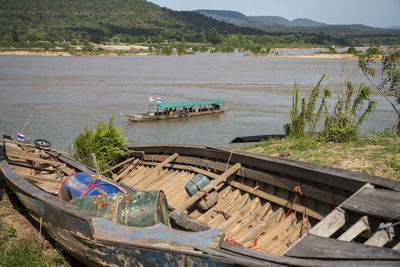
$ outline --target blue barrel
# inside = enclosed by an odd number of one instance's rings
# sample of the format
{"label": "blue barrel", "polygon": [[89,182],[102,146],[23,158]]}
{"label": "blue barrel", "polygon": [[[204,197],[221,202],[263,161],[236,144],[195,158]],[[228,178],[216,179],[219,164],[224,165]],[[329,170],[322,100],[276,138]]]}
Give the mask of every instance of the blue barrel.
{"label": "blue barrel", "polygon": [[59,192],[59,197],[64,200],[69,201],[72,199],[87,196],[94,196],[104,194],[109,194],[123,192],[124,194],[124,191],[118,187],[102,179],[97,178],[93,177],[90,173],[82,172],[78,172],[80,173],[75,173],[69,176],[64,180]]}
{"label": "blue barrel", "polygon": [[210,181],[207,177],[202,174],[196,174],[191,180],[185,184],[185,189],[187,193],[191,196],[192,196],[197,193],[200,189],[200,188],[204,188],[206,186],[210,183]]}

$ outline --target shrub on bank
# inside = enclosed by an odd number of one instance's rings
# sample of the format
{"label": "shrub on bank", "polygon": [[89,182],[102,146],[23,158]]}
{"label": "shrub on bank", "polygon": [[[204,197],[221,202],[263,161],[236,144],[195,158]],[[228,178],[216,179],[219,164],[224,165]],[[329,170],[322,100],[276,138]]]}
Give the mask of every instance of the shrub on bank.
{"label": "shrub on bank", "polygon": [[103,171],[110,165],[119,158],[124,156],[128,153],[127,146],[129,140],[122,136],[122,129],[115,125],[114,121],[115,115],[111,117],[108,125],[101,121],[98,124],[96,129],[89,129],[86,126],[83,131],[74,140],[71,153],[75,159],[90,167],[95,167],[90,153],[94,153],[96,157],[98,166],[101,171]]}

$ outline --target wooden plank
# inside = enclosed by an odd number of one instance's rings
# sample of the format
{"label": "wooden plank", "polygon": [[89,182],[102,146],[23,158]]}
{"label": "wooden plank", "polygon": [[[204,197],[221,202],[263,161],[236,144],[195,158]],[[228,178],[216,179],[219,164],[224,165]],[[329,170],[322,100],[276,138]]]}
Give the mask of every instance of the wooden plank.
{"label": "wooden plank", "polygon": [[116,175],[114,175],[112,176],[113,180],[117,181],[117,182],[121,181],[121,182],[126,180],[123,178],[126,178],[128,173],[133,169],[134,169],[136,165],[134,164],[130,164],[128,167],[123,170],[120,174]]}
{"label": "wooden plank", "polygon": [[399,192],[382,189],[369,188],[365,188],[349,199],[344,202],[342,208],[358,213],[364,214],[375,217],[388,220],[389,221],[397,219],[395,218],[400,218],[400,194]]}
{"label": "wooden plank", "polygon": [[392,249],[400,251],[400,242],[398,242]]}
{"label": "wooden plank", "polygon": [[21,177],[22,177],[29,180],[38,181],[46,182],[59,183],[62,181],[58,180],[57,180],[53,178],[47,178],[39,176],[33,175],[23,174],[25,175],[21,175]]}
{"label": "wooden plank", "polygon": [[[154,168],[153,168],[148,172],[142,176],[135,179],[134,183],[135,185],[140,183],[143,180],[157,172],[161,169],[166,165],[178,157],[180,155],[177,153],[175,153],[163,161],[157,166]],[[150,179],[149,183],[151,183],[154,179],[157,179],[157,177],[156,177],[153,179]],[[143,185],[144,187],[146,186],[144,185]]]}
{"label": "wooden plank", "polygon": [[195,203],[197,201],[203,196],[205,195],[205,192],[209,192],[218,185],[224,182],[233,174],[239,169],[241,168],[241,163],[237,163],[231,167],[225,172],[222,174],[216,179],[211,182],[200,191],[199,191],[188,200],[182,204],[178,207],[178,210],[185,210]]}
{"label": "wooden plank", "polygon": [[328,215],[311,229],[310,232],[312,234],[323,237],[329,237],[344,225],[346,221],[346,217],[344,212],[339,211],[335,209]]}
{"label": "wooden plank", "polygon": [[243,244],[250,241],[254,241],[257,237],[258,238],[264,233],[268,232],[270,227],[277,225],[283,219],[284,213],[282,208],[280,208],[267,217],[263,219],[263,221],[258,224],[239,238],[238,238],[237,242],[238,242]]}
{"label": "wooden plank", "polygon": [[108,169],[103,172],[103,174],[107,173],[108,172],[112,173],[112,171],[119,167],[128,163],[134,160],[135,158],[136,157],[132,157],[128,158],[128,159],[121,162]]}
{"label": "wooden plank", "polygon": [[316,236],[311,234],[307,234],[298,242],[287,250],[284,255],[286,256],[295,257],[315,259],[327,259],[334,260],[338,259],[359,260],[400,260],[400,252],[389,248],[381,248],[352,242],[340,241],[335,239]]}
{"label": "wooden plank", "polygon": [[241,238],[243,235],[244,228],[247,231],[256,227],[258,223],[259,224],[262,219],[267,217],[273,213],[270,203],[266,203],[261,207],[257,209],[246,217],[242,219],[242,221],[238,224],[231,230],[226,232],[226,237],[229,237],[235,239]]}
{"label": "wooden plank", "polygon": [[367,216],[363,216],[354,224],[348,229],[340,236],[336,239],[338,240],[345,241],[351,241],[355,238],[360,234],[370,228]]}
{"label": "wooden plank", "polygon": [[[225,222],[230,218],[248,202],[250,198],[248,192],[241,197],[237,198],[231,205],[224,210],[224,215],[223,214],[219,214],[212,219],[212,220],[208,222],[209,225],[213,227],[220,228],[220,225]],[[227,215],[227,216],[223,216],[225,215]]]}
{"label": "wooden plank", "polygon": [[[287,208],[291,208],[292,204],[290,201],[280,198],[266,192],[258,190],[246,185],[240,183],[236,181],[229,181],[228,183],[232,186],[240,189],[262,198],[269,201],[273,202],[281,206]],[[295,203],[291,209],[303,213],[306,209],[308,215],[319,220],[323,219],[325,215],[314,211],[307,208],[299,204]]]}
{"label": "wooden plank", "polygon": [[235,227],[240,221],[240,220],[245,218],[251,215],[255,209],[261,207],[261,206],[259,198],[255,198],[251,201],[250,201],[243,207],[230,218],[225,222],[219,226],[217,227],[221,229],[226,233]]}
{"label": "wooden plank", "polygon": [[296,218],[293,212],[290,215],[285,218],[280,219],[275,225],[268,226],[270,227],[265,227],[264,232],[265,230],[265,234],[259,238],[257,245],[257,247],[264,248],[262,247],[266,247],[271,243],[272,243],[274,239],[280,239],[288,230],[292,225],[296,223]]}
{"label": "wooden plank", "polygon": [[[385,230],[380,230],[373,234],[373,236],[368,239],[364,244],[367,245],[372,246],[383,247],[386,243],[390,241],[390,238],[388,232]],[[388,230],[390,231],[392,238],[395,234],[394,229],[393,227],[389,227]]]}
{"label": "wooden plank", "polygon": [[48,160],[42,159],[36,156],[29,156],[16,153],[6,153],[7,157],[18,158],[16,159],[24,160],[28,160],[33,161],[40,164],[48,164],[58,167],[56,166],[61,166],[62,164],[61,162],[57,161]]}

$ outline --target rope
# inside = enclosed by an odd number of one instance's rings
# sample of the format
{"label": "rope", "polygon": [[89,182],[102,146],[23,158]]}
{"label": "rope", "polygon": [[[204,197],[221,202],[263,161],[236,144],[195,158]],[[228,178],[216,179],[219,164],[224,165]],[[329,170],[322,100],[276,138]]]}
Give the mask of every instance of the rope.
{"label": "rope", "polygon": [[265,249],[263,248],[255,248],[255,247],[257,244],[258,238],[255,238],[255,239],[252,245],[248,246],[244,246],[244,245],[236,241],[232,238],[229,238],[231,237],[225,239],[226,242],[231,242],[242,247],[249,248],[253,248],[257,250],[261,250],[269,254],[272,254]]}
{"label": "rope", "polygon": [[295,191],[296,193],[294,200],[291,205],[289,209],[284,217],[284,219],[286,218],[292,209],[294,205],[297,200],[298,196],[298,194],[303,195],[301,187],[301,184],[298,185],[293,188],[294,193]]}
{"label": "rope", "polygon": [[207,196],[210,194],[206,191],[195,182],[191,180],[189,181],[194,184],[199,191],[201,191]]}
{"label": "rope", "polygon": [[377,228],[377,232],[381,230],[385,230],[387,233],[389,238],[389,242],[391,242],[393,239],[393,235],[390,229],[390,228],[400,224],[400,221],[399,221],[395,223],[390,223],[384,224],[386,223],[380,223],[379,227]]}
{"label": "rope", "polygon": [[97,176],[95,176],[95,178],[86,188],[83,192],[82,191],[81,197],[84,197],[89,190],[94,187],[100,184],[96,184],[97,178]]}

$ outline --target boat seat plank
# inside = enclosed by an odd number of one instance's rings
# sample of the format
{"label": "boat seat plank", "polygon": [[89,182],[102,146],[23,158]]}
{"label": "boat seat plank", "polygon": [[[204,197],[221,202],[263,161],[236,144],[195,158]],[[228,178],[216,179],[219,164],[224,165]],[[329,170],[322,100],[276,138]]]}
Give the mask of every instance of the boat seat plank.
{"label": "boat seat plank", "polygon": [[323,237],[329,237],[344,225],[346,221],[346,218],[345,213],[335,209],[327,216],[321,221],[313,227],[310,231],[312,234]]}
{"label": "boat seat plank", "polygon": [[367,216],[363,216],[354,224],[341,235],[337,238],[337,240],[346,241],[351,241],[359,235],[370,228]]}
{"label": "boat seat plank", "polygon": [[[375,233],[363,244],[367,245],[372,246],[382,247],[391,240],[390,239],[388,232],[385,230],[380,230]],[[391,236],[394,236],[394,228],[390,226],[388,230],[391,232]]]}
{"label": "boat seat plank", "polygon": [[343,203],[342,208],[348,210],[358,213],[364,214],[375,217],[380,218],[391,220],[395,220],[396,218],[400,218],[400,195],[398,192],[382,189],[377,189],[369,187],[366,187],[347,200]]}
{"label": "boat seat plank", "polygon": [[239,169],[241,168],[241,164],[240,163],[236,163],[236,164],[230,167],[227,171],[222,174],[216,179],[211,182],[206,186],[204,187],[202,191],[199,191],[185,202],[181,204],[178,208],[180,210],[185,210],[195,203],[197,201],[203,196],[205,195],[205,192],[209,192],[218,185],[224,182],[233,174]]}
{"label": "boat seat plank", "polygon": [[389,248],[374,247],[352,242],[342,241],[334,239],[317,236],[309,233],[302,238],[302,239],[287,250],[284,254],[286,256],[302,258],[323,259],[328,259],[368,260],[400,260],[400,252]]}

